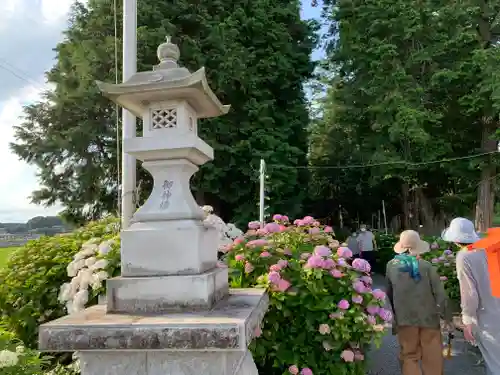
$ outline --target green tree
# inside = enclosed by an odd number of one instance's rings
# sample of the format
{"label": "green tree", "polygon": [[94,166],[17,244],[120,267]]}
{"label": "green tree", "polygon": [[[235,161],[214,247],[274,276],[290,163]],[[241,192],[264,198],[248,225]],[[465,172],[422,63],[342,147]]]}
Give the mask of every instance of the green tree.
{"label": "green tree", "polygon": [[[257,215],[258,172],[259,159],[263,158],[269,163],[299,166],[306,164],[308,115],[302,83],[311,76],[314,66],[309,57],[316,42],[315,23],[299,20],[300,1],[247,0],[194,2],[185,0],[166,1],[140,0],[138,12],[138,70],[147,70],[157,63],[155,49],[169,34],[181,48],[181,63],[192,71],[205,65],[210,85],[223,103],[232,105],[232,110],[225,116],[200,122],[200,135],[215,149],[216,159],[197,174],[194,183],[195,195],[199,203],[212,205],[223,218],[241,223]],[[55,90],[46,93],[43,101],[25,107],[25,120],[16,130],[16,141],[12,146],[13,151],[24,160],[38,167],[41,189],[33,192],[33,202],[50,205],[58,201],[66,208],[65,217],[78,221],[96,218],[105,213],[115,211],[117,204],[116,108],[99,93],[94,80],[115,81],[113,4],[108,1],[90,0],[86,6],[78,3],[74,6],[65,40],[56,47],[57,63],[47,75],[48,82],[55,85]],[[301,208],[307,176],[303,170],[292,169],[271,171],[269,177],[271,210],[297,214]],[[138,177],[149,191],[150,177],[140,170]]]}
{"label": "green tree", "polygon": [[[331,42],[328,47],[328,61],[330,69],[338,72],[338,76],[331,84],[331,93],[327,96],[321,121],[327,122],[323,127],[337,138],[347,139],[346,148],[352,162],[362,164],[380,164],[365,169],[365,175],[356,170],[346,171],[353,179],[365,178],[373,191],[382,188],[382,195],[393,195],[393,215],[401,214],[403,227],[410,227],[421,223],[432,227],[446,207],[442,198],[456,199],[457,192],[473,192],[480,178],[491,186],[494,182],[491,170],[495,160],[484,158],[446,163],[427,163],[431,161],[467,155],[481,151],[490,151],[495,141],[485,142],[495,132],[484,123],[495,123],[498,118],[496,88],[500,81],[492,72],[499,54],[479,31],[484,21],[490,31],[498,11],[492,8],[486,14],[481,1],[436,2],[432,1],[416,2],[405,0],[334,1],[326,0],[324,4],[324,13],[331,26]],[[329,163],[338,163],[337,154],[327,158]],[[471,207],[473,202],[466,200],[463,205]],[[331,145],[335,140],[327,134]]]}

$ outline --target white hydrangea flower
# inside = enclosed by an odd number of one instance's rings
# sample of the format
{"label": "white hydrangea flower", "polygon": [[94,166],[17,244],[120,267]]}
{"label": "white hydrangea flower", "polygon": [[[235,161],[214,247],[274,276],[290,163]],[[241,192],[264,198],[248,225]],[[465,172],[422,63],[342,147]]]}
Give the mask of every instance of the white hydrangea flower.
{"label": "white hydrangea flower", "polygon": [[71,291],[72,291],[72,287],[70,283],[65,283],[61,286],[59,295],[58,300],[60,303],[64,303],[68,301],[72,298],[72,294]]}
{"label": "white hydrangea flower", "polygon": [[210,214],[212,214],[214,210],[212,206],[208,205],[204,205],[203,207],[202,205],[202,209],[207,216]]}
{"label": "white hydrangea flower", "polygon": [[0,353],[0,368],[2,368],[14,366],[18,363],[18,358],[19,354],[15,352],[8,350],[1,350]]}
{"label": "white hydrangea flower", "polygon": [[98,253],[101,255],[105,255],[107,254],[111,251],[112,247],[112,245],[116,242],[113,240],[109,240],[102,242],[98,247]]}
{"label": "white hydrangea flower", "polygon": [[100,259],[94,263],[90,268],[92,270],[98,270],[106,268],[108,264],[108,261],[105,259]]}
{"label": "white hydrangea flower", "polygon": [[73,300],[73,311],[79,311],[83,310],[87,302],[88,302],[89,294],[87,289],[83,289],[79,291],[78,291],[75,296]]}
{"label": "white hydrangea flower", "polygon": [[78,271],[76,268],[75,263],[74,261],[73,261],[69,263],[67,267],[67,275],[70,277],[75,277]]}
{"label": "white hydrangea flower", "polygon": [[86,259],[85,261],[85,265],[86,267],[90,267],[94,264],[95,264],[97,260],[96,257],[92,256],[92,257]]}

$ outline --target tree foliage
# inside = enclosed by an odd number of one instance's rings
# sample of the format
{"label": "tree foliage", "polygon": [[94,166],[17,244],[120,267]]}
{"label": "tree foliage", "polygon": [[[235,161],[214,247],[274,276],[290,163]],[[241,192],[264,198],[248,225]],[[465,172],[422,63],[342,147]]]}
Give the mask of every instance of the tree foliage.
{"label": "tree foliage", "polygon": [[[181,63],[192,71],[205,65],[210,85],[222,102],[232,106],[230,113],[220,118],[201,121],[200,134],[215,150],[216,160],[203,168],[195,177],[196,196],[200,204],[212,204],[224,219],[240,222],[256,215],[259,158],[264,158],[270,163],[305,166],[307,147],[306,130],[308,116],[302,83],[311,76],[314,66],[309,57],[316,42],[315,23],[300,21],[300,1],[245,0],[225,1],[164,1],[142,0],[138,12],[138,70],[149,70],[157,63],[156,49],[167,35],[173,35],[181,50]],[[41,189],[33,192],[33,202],[50,205],[59,200],[65,208],[65,216],[77,221],[92,219],[116,210],[118,193],[117,176],[116,108],[98,92],[94,80],[114,81],[116,73],[113,7],[111,2],[90,0],[86,6],[78,3],[74,6],[65,40],[56,47],[57,63],[47,75],[47,81],[56,87],[46,93],[42,101],[25,107],[25,120],[16,130],[16,142],[11,147],[20,158],[38,167]],[[297,213],[300,209],[304,193],[301,186],[307,182],[307,174],[295,169],[272,172],[269,177],[273,210]],[[140,169],[139,178],[148,191],[149,177]],[[117,14],[119,31],[122,14]],[[117,44],[122,46],[119,34]]]}
{"label": "tree foliage", "polygon": [[[320,194],[332,186],[349,187],[342,201],[348,211],[361,213],[362,220],[369,221],[375,205],[379,210],[381,198],[389,202],[389,216],[401,214],[404,227],[420,225],[431,227],[448,213],[449,203],[453,203],[453,214],[471,212],[474,191],[480,178],[493,185],[496,160],[489,156],[444,162],[437,161],[495,150],[497,141],[483,142],[494,135],[498,122],[500,76],[494,70],[500,57],[496,42],[496,31],[500,7],[500,2],[483,2],[479,0],[448,2],[427,1],[411,2],[407,0],[331,1],[324,1],[324,15],[330,27],[327,63],[329,74],[337,73],[326,82],[329,89],[322,103],[323,112],[317,120],[316,131],[320,133],[312,138],[312,162],[314,166],[355,164],[370,165],[364,168],[340,169],[340,173],[317,169],[313,180],[318,181]],[[341,138],[343,150],[332,151]],[[380,199],[359,199],[370,193]],[[480,173],[490,167],[487,177]]]}

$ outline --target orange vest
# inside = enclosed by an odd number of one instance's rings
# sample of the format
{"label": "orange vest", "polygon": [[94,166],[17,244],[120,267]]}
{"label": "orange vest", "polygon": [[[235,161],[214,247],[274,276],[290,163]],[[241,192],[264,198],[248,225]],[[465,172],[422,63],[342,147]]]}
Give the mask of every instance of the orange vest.
{"label": "orange vest", "polygon": [[468,246],[469,251],[477,249],[484,249],[486,253],[491,288],[493,297],[500,298],[500,228],[489,228],[486,237]]}

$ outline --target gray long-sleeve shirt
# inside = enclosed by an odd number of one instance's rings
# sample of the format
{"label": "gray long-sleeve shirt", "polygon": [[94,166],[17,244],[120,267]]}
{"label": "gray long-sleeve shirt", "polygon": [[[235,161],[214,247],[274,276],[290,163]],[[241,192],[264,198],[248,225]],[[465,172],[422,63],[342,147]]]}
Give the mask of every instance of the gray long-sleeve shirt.
{"label": "gray long-sleeve shirt", "polygon": [[449,322],[452,320],[452,313],[448,304],[448,299],[442,282],[439,277],[435,268],[427,261],[419,259],[419,271],[421,275],[421,280],[417,281],[411,278],[409,273],[401,271],[401,264],[396,260],[391,260],[387,266],[386,277],[388,286],[387,295],[393,309],[394,315],[394,320],[397,326],[413,326],[440,329],[440,317]]}
{"label": "gray long-sleeve shirt", "polygon": [[460,284],[462,319],[464,324],[469,324],[480,325],[488,322],[481,322],[486,318],[491,317],[498,322],[500,315],[500,299],[492,296],[486,255],[484,250],[471,251],[463,250],[457,254],[456,261],[457,276]]}
{"label": "gray long-sleeve shirt", "polygon": [[457,254],[456,261],[457,275],[460,285],[461,298],[462,318],[464,324],[473,325],[473,332],[486,364],[488,375],[494,375],[500,374],[500,326],[499,322],[500,314],[500,298],[493,297],[490,282],[487,258],[484,250],[471,251],[463,250]]}

